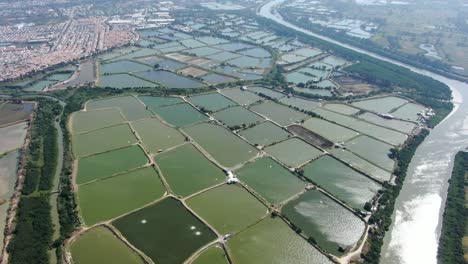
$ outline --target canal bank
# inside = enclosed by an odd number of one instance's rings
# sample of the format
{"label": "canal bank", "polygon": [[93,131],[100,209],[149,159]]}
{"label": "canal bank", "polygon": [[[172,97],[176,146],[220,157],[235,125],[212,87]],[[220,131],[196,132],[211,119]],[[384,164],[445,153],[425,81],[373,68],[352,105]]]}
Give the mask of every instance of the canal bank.
{"label": "canal bank", "polygon": [[381,255],[381,263],[391,264],[396,263],[437,263],[437,249],[441,228],[441,220],[448,186],[447,182],[450,178],[454,155],[468,144],[468,106],[466,102],[468,95],[468,84],[454,80],[389,59],[384,57],[331,39],[314,33],[296,26],[284,20],[276,11],[276,7],[286,0],[273,0],[260,7],[257,11],[257,15],[267,18],[295,30],[366,55],[407,68],[413,71],[433,78],[446,84],[451,88],[455,107],[451,114],[435,128],[417,150],[409,166],[405,183],[395,204],[395,210],[392,217],[392,224],[385,237]]}

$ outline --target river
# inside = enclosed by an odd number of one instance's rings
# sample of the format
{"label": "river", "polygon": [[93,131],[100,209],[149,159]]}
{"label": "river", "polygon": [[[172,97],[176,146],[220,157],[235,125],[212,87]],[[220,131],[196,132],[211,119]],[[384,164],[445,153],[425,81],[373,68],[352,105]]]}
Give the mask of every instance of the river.
{"label": "river", "polygon": [[257,11],[257,15],[271,19],[287,27],[373,57],[405,67],[415,72],[431,77],[448,85],[452,90],[455,107],[451,114],[442,122],[432,130],[430,134],[417,150],[410,164],[404,185],[395,205],[395,210],[392,217],[393,222],[385,237],[381,255],[381,263],[386,264],[402,263],[413,264],[423,263],[428,264],[437,264],[437,250],[441,229],[441,222],[453,160],[456,153],[468,146],[468,89],[468,84],[454,80],[423,70],[399,62],[328,38],[296,26],[284,20],[276,11],[276,6],[286,1],[284,0],[273,0],[260,7]]}

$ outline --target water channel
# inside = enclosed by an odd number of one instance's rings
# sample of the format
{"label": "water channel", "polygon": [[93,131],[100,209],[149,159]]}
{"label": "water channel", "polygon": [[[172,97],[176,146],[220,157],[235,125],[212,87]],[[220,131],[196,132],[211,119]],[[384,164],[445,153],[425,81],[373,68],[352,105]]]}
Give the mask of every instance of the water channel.
{"label": "water channel", "polygon": [[408,174],[402,190],[396,202],[393,222],[385,237],[381,255],[381,263],[387,264],[400,263],[415,263],[436,264],[438,242],[441,230],[441,222],[454,155],[468,145],[468,95],[468,84],[454,80],[426,71],[402,63],[328,38],[296,26],[284,20],[276,11],[276,7],[286,0],[273,0],[260,7],[257,11],[257,15],[265,17],[290,28],[370,56],[408,68],[413,71],[433,78],[446,84],[451,88],[453,95],[454,110],[445,120],[432,130],[430,134],[417,150],[408,170]]}

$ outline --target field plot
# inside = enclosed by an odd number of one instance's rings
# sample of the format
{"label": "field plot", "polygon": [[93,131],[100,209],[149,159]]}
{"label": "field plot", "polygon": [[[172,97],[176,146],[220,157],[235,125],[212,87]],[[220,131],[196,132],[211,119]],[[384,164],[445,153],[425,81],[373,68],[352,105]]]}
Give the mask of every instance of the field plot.
{"label": "field plot", "polygon": [[241,105],[249,105],[258,101],[263,100],[263,98],[251,92],[241,90],[240,88],[227,88],[229,89],[224,89],[219,92],[233,101]]}
{"label": "field plot", "polygon": [[235,80],[235,79],[228,77],[224,75],[214,73],[210,73],[201,77],[204,81],[209,83],[212,84],[216,84],[230,82],[234,82]]}
{"label": "field plot", "polygon": [[156,87],[157,85],[153,83],[144,80],[133,76],[128,74],[114,74],[112,75],[108,75],[100,76],[99,79],[97,86],[102,87],[109,87],[122,89],[125,88],[150,87]]}
{"label": "field plot", "polygon": [[297,199],[292,201],[285,206],[282,210],[286,217],[298,227],[307,235],[313,238],[322,249],[337,256],[343,255],[345,252],[340,252],[339,248],[346,250],[350,250],[357,244],[365,229],[365,223],[350,211],[346,209],[324,194],[317,190],[312,190],[303,194]]}
{"label": "field plot", "polygon": [[[10,198],[15,190],[15,185],[17,181],[18,175],[18,159],[20,156],[19,151],[14,151],[4,155],[0,159],[0,200],[5,201],[2,205],[0,202],[0,234],[4,235],[4,230],[6,226],[6,222],[8,211],[11,203],[7,202]],[[0,239],[0,248],[4,248],[3,239]]]}
{"label": "field plot", "polygon": [[249,145],[243,140],[221,126],[209,123],[204,123],[184,128],[184,129],[194,141],[201,145],[211,156],[224,166],[228,167],[232,167],[248,160],[256,156],[258,152],[255,148]]}
{"label": "field plot", "polygon": [[163,70],[157,70],[155,71],[149,71],[136,73],[135,75],[147,80],[158,83],[168,88],[198,88],[206,85],[200,82],[174,73],[169,71]]}
{"label": "field plot", "polygon": [[356,168],[374,178],[381,181],[389,181],[391,177],[391,172],[385,170],[358,156],[347,150],[341,149],[329,149],[331,154]]}
{"label": "field plot", "polygon": [[365,136],[361,136],[353,140],[347,144],[347,149],[348,149],[362,158],[369,161],[378,166],[389,171],[393,171],[395,163],[388,155],[393,146],[387,144]]}
{"label": "field plot", "polygon": [[27,132],[28,125],[25,121],[17,124],[5,127],[1,127],[0,130],[1,139],[0,144],[0,155],[6,152],[20,148],[24,144],[24,140],[26,136]]}
{"label": "field plot", "polygon": [[0,126],[2,126],[10,123],[17,122],[23,120],[28,119],[30,115],[34,109],[34,105],[33,103],[25,102],[20,104],[12,103],[7,102],[2,104],[0,101]]}
{"label": "field plot", "polygon": [[102,75],[108,74],[121,73],[135,72],[151,70],[151,67],[150,67],[146,65],[131,61],[127,61],[123,60],[121,61],[111,62],[109,63],[101,64],[100,71]]}
{"label": "field plot", "polygon": [[116,220],[113,224],[125,237],[130,243],[139,249],[149,257],[156,263],[165,264],[183,263],[187,258],[207,243],[216,239],[216,235],[205,225],[191,214],[181,203],[172,198],[167,198],[162,201]]}
{"label": "field plot", "polygon": [[208,117],[197,110],[187,103],[172,105],[170,106],[160,107],[156,109],[153,109],[153,111],[166,121],[169,123],[174,125],[178,127],[186,126],[191,124],[208,120]]}
{"label": "field plot", "polygon": [[291,124],[297,122],[299,122],[304,119],[307,115],[285,106],[270,101],[259,104],[253,105],[251,108],[252,110],[265,116],[283,126]]}
{"label": "field plot", "polygon": [[373,111],[379,113],[388,113],[392,110],[408,102],[407,100],[397,97],[390,96],[388,97],[384,97],[378,98],[359,101],[352,103],[353,105],[366,110]]}
{"label": "field plot", "polygon": [[265,151],[269,154],[288,166],[292,167],[296,167],[301,165],[308,161],[316,158],[322,154],[320,150],[297,138],[292,138],[287,140],[265,148]]}
{"label": "field plot", "polygon": [[224,182],[226,178],[223,172],[211,162],[204,157],[192,144],[186,144],[156,156],[156,162],[159,166],[165,179],[175,194],[182,196],[187,196],[204,189],[219,183]]}
{"label": "field plot", "polygon": [[117,107],[121,109],[121,111],[125,118],[129,121],[133,121],[144,118],[152,116],[151,112],[145,109],[145,106],[138,100],[132,96],[124,96],[122,97],[114,97],[106,99],[92,101],[86,102],[86,110],[93,110],[97,109]]}
{"label": "field plot", "polygon": [[403,133],[409,134],[414,130],[417,125],[413,123],[399,120],[395,119],[389,119],[383,118],[377,115],[367,112],[363,114],[358,116],[360,118],[372,123],[390,128],[399,131]]}
{"label": "field plot", "polygon": [[214,118],[220,121],[224,124],[229,127],[236,127],[238,126],[247,127],[250,125],[255,124],[264,120],[262,117],[240,106],[234,106],[220,111],[212,114]]}
{"label": "field plot", "polygon": [[98,129],[113,126],[124,122],[125,121],[118,108],[110,108],[106,109],[102,109],[90,111],[85,111],[75,112],[71,118],[72,122],[72,132],[76,134]]}
{"label": "field plot", "polygon": [[258,94],[262,94],[274,99],[279,99],[286,96],[285,94],[278,92],[268,88],[262,87],[254,86],[252,87],[248,87],[247,89]]}
{"label": "field plot", "polygon": [[188,67],[181,70],[180,71],[181,74],[188,76],[198,77],[203,75],[209,72],[193,67]]}
{"label": "field plot", "polygon": [[322,109],[318,109],[314,111],[324,118],[330,121],[334,122],[352,129],[361,133],[365,134],[394,145],[399,145],[405,142],[408,136],[400,132],[382,127],[363,121],[344,115],[339,114],[335,113]]}
{"label": "field plot", "polygon": [[115,174],[132,170],[143,166],[148,163],[148,160],[141,148],[137,145],[132,146],[112,151],[79,159],[78,166],[78,171],[76,181],[77,184],[83,184],[95,180],[111,176]]}
{"label": "field plot", "polygon": [[188,206],[194,210],[201,218],[205,220],[221,234],[232,234],[240,231],[253,224],[267,214],[267,208],[259,201],[240,185],[229,185],[225,184],[190,198],[187,202]]}
{"label": "field plot", "polygon": [[380,185],[330,156],[324,156],[303,167],[304,175],[315,183],[354,208],[362,209],[367,201],[370,201],[381,187]]}
{"label": "field plot", "polygon": [[74,263],[84,264],[101,263],[124,264],[143,264],[144,262],[140,256],[133,251],[111,231],[105,227],[100,226],[89,230],[77,238],[78,239],[71,244],[71,255]]}
{"label": "field plot", "polygon": [[323,106],[324,109],[346,115],[352,115],[358,113],[360,110],[357,108],[355,108],[345,104],[333,103],[328,103]]}
{"label": "field plot", "polygon": [[323,264],[332,264],[332,262],[311,245],[304,239],[296,234],[293,230],[278,217],[273,218],[267,217],[256,225],[252,226],[230,239],[227,244],[229,253],[234,263],[276,264],[292,263],[299,264],[308,264],[312,263]]}
{"label": "field plot", "polygon": [[164,124],[156,118],[151,118],[147,119],[144,119],[137,121],[131,123],[132,127],[134,128],[138,135],[141,139],[143,145],[150,153],[154,154],[163,150],[169,148],[179,145],[183,143],[185,139],[181,133],[175,129]]}
{"label": "field plot", "polygon": [[166,191],[155,170],[149,166],[141,169],[95,182],[89,184],[81,185],[78,191],[78,203],[80,208],[80,212],[86,225],[90,226],[102,221],[111,219],[128,212],[139,208],[163,196]]}
{"label": "field plot", "polygon": [[426,108],[424,106],[415,104],[413,103],[408,103],[390,114],[393,115],[393,116],[404,120],[415,121],[419,120],[418,119],[418,113],[424,112]]}
{"label": "field plot", "polygon": [[336,143],[340,142],[344,142],[350,139],[359,135],[359,133],[355,131],[349,129],[327,121],[322,119],[316,118],[310,118],[304,122],[303,126],[308,129],[315,133],[328,139]]}
{"label": "field plot", "polygon": [[303,110],[307,111],[311,111],[316,108],[321,104],[315,101],[308,100],[297,97],[285,97],[279,100],[282,104]]}
{"label": "field plot", "polygon": [[269,202],[277,205],[305,189],[305,183],[298,178],[271,158],[262,158],[247,164],[243,167],[235,172],[239,179],[244,182]]}
{"label": "field plot", "polygon": [[187,99],[189,102],[201,109],[205,109],[207,111],[211,112],[215,112],[228,107],[236,105],[236,103],[219,94],[220,93],[211,93],[209,94],[205,94],[189,97]]}
{"label": "field plot", "polygon": [[72,139],[73,151],[76,157],[81,157],[85,156],[104,152],[124,147],[129,146],[137,142],[137,141],[130,128],[127,124],[122,124],[112,127],[105,128],[82,134],[74,135],[73,134]]}
{"label": "field plot", "polygon": [[212,246],[206,250],[201,253],[192,263],[193,264],[229,264],[228,259],[227,261],[226,255],[222,247],[218,246]]}
{"label": "field plot", "polygon": [[164,97],[144,96],[140,96],[138,97],[149,109],[153,110],[159,107],[170,105],[172,105],[184,102],[181,97]]}
{"label": "field plot", "polygon": [[334,143],[323,137],[299,125],[292,125],[287,128],[289,132],[290,132],[294,134],[306,142],[315,146],[317,146],[324,149],[332,147]]}
{"label": "field plot", "polygon": [[290,137],[291,135],[290,133],[273,123],[268,121],[259,124],[253,127],[240,131],[239,134],[245,138],[251,143],[255,145],[267,146],[284,140]]}

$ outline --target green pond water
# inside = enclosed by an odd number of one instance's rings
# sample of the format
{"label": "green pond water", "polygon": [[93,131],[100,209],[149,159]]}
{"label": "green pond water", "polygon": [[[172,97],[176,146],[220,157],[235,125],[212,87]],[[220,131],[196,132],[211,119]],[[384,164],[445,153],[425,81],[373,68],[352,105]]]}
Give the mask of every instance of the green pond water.
{"label": "green pond water", "polygon": [[136,143],[136,139],[133,134],[130,128],[127,124],[123,124],[113,127],[105,128],[82,134],[74,135],[72,137],[72,141],[73,151],[76,157],[81,157],[85,156],[104,152],[128,146],[132,144]]}
{"label": "green pond water", "polygon": [[317,134],[322,136],[326,138],[335,143],[347,141],[348,140],[359,135],[359,133],[355,131],[349,129],[327,121],[322,119],[316,118],[310,118],[304,122],[303,126]]}
{"label": "green pond water", "polygon": [[182,76],[176,74],[168,71],[162,70],[155,71],[141,72],[134,74],[144,79],[151,81],[156,82],[166,87],[171,88],[197,88],[202,87],[206,85],[198,81]]}
{"label": "green pond water", "polygon": [[235,172],[238,178],[272,204],[279,204],[293,196],[304,190],[306,184],[271,158],[260,158],[251,163],[247,164],[243,167]]}
{"label": "green pond water", "polygon": [[379,113],[387,113],[396,108],[408,102],[407,100],[398,97],[388,96],[390,97],[385,97],[366,100],[359,101],[352,103],[353,105],[363,109],[373,111]]}
{"label": "green pond water", "polygon": [[183,101],[180,97],[164,97],[144,96],[139,96],[138,98],[150,109],[152,110],[162,106],[172,105],[180,103],[184,102]]}
{"label": "green pond water", "polygon": [[307,143],[297,138],[292,138],[287,140],[265,148],[266,152],[280,161],[290,167],[296,167],[301,165],[308,161],[312,160],[322,154],[322,151]]}
{"label": "green pond water", "polygon": [[281,209],[288,219],[301,229],[305,234],[313,238],[321,248],[327,252],[339,256],[344,254],[339,251],[339,247],[346,249],[351,249],[356,245],[363,234],[365,227],[364,222],[350,211],[346,209],[327,196],[317,190],[311,190],[301,195],[299,198],[292,201]]}
{"label": "green pond water", "polygon": [[206,250],[201,253],[192,263],[193,264],[229,264],[228,259],[227,261],[226,255],[222,247],[218,246],[212,246]]}
{"label": "green pond water", "polygon": [[341,160],[350,164],[361,171],[374,178],[381,181],[386,181],[390,180],[391,176],[391,172],[383,169],[363,159],[351,152],[347,150],[341,149],[330,149],[329,152]]}
{"label": "green pond water", "polygon": [[100,226],[92,229],[79,236],[77,240],[72,243],[70,249],[73,263],[82,264],[106,263],[121,264],[142,264],[144,263],[141,257],[134,252],[110,230],[105,227]]}
{"label": "green pond water", "polygon": [[156,263],[165,264],[177,264],[182,263],[192,254],[209,242],[215,240],[216,236],[208,227],[195,217],[178,201],[172,198],[167,198],[162,201],[155,204],[132,213],[113,222],[113,223],[129,242],[142,251]]}
{"label": "green pond water", "polygon": [[187,103],[182,103],[184,104],[179,104],[175,105],[160,107],[153,110],[153,111],[166,121],[171,124],[180,127],[189,125],[194,123],[208,120],[208,117],[197,110]]}
{"label": "green pond water", "polygon": [[271,122],[267,121],[259,124],[251,128],[246,129],[239,132],[240,135],[244,137],[250,142],[258,145],[267,146],[284,140],[291,136],[291,134],[282,128]]}
{"label": "green pond water", "polygon": [[161,170],[164,177],[175,194],[183,196],[187,196],[216,184],[223,182],[226,178],[223,172],[211,162],[204,157],[192,144],[186,144],[170,151],[160,154],[155,157],[156,162]]}
{"label": "green pond water", "polygon": [[169,148],[174,147],[183,143],[185,138],[180,132],[175,129],[164,124],[156,118],[150,118],[148,119],[144,119],[137,121],[131,123],[132,127],[134,128],[148,152],[154,154],[162,150]]}
{"label": "green pond water", "polygon": [[258,151],[253,147],[249,145],[243,140],[221,126],[210,123],[202,123],[190,127],[184,128],[185,132],[188,133],[193,140],[199,144],[215,159],[224,166],[231,167],[243,162],[247,161],[257,155]]}
{"label": "green pond water", "polygon": [[346,144],[346,148],[352,152],[356,154],[362,158],[369,161],[374,164],[380,167],[389,171],[393,171],[395,162],[390,158],[388,156],[392,147],[391,145],[382,142],[366,136],[361,136],[351,141]]}
{"label": "green pond water", "polygon": [[252,110],[261,114],[269,118],[274,121],[283,126],[291,124],[303,120],[306,116],[305,114],[288,107],[275,103],[271,101],[268,101],[261,104],[256,104],[251,107]]}
{"label": "green pond water", "polygon": [[311,111],[316,108],[319,107],[320,104],[318,102],[304,99],[297,97],[285,97],[279,100],[279,101],[284,104],[289,106],[296,107],[302,110]]}
{"label": "green pond water", "polygon": [[265,120],[260,116],[240,106],[234,106],[220,111],[212,114],[214,118],[220,121],[229,127],[238,126],[243,126],[241,125],[248,126]]}
{"label": "green pond water", "polygon": [[324,108],[331,111],[346,115],[352,115],[357,113],[358,111],[359,113],[359,109],[343,104],[341,104],[335,103],[337,104],[332,103],[328,103],[323,106],[323,108]]}
{"label": "green pond water", "polygon": [[223,95],[227,97],[233,101],[241,105],[249,105],[255,102],[262,100],[263,99],[259,96],[251,92],[247,91],[243,91],[239,88],[227,88],[229,89],[224,89],[220,91]]}
{"label": "green pond water", "polygon": [[147,167],[138,170],[112,177],[103,180],[80,186],[78,192],[78,202],[80,209],[80,213],[83,218],[86,225],[90,226],[101,221],[109,220],[131,211],[139,208],[163,196],[166,191],[155,170],[151,167]]}
{"label": "green pond water", "polygon": [[91,111],[82,111],[74,113],[72,117],[72,129],[73,133],[80,133],[93,130],[107,127],[119,124],[125,121],[118,108],[110,108],[108,109],[102,109]]}
{"label": "green pond water", "polygon": [[416,121],[418,120],[418,116],[417,114],[425,111],[425,107],[421,105],[419,105],[412,103],[408,103],[390,114],[394,116],[401,119],[411,121]]}
{"label": "green pond water", "polygon": [[152,113],[145,108],[145,107],[139,100],[132,96],[123,96],[121,97],[114,97],[106,99],[101,100],[89,101],[86,105],[86,110],[92,110],[104,108],[116,107],[120,108],[125,118],[129,121],[133,121],[144,118],[152,116]]}
{"label": "green pond water", "polygon": [[246,190],[239,185],[234,184],[230,185],[225,184],[193,197],[187,201],[187,205],[197,213],[200,217],[206,221],[221,234],[230,234],[239,232],[260,219],[267,214],[267,208]]}
{"label": "green pond water", "polygon": [[128,74],[114,74],[112,75],[103,75],[99,77],[99,81],[98,86],[101,87],[109,87],[122,89],[123,88],[147,87],[156,87],[157,85],[153,83],[144,80]]}
{"label": "green pond water", "polygon": [[232,101],[218,93],[212,93],[208,94],[204,94],[190,97],[187,98],[188,101],[199,108],[201,108],[206,109],[206,110],[211,112],[215,112],[228,107],[236,105],[236,103]]}
{"label": "green pond water", "polygon": [[76,181],[77,184],[81,184],[102,178],[108,177],[118,173],[128,171],[142,166],[149,162],[141,148],[136,145],[128,147],[108,152],[79,159],[78,166],[78,171]]}
{"label": "green pond water", "polygon": [[250,91],[257,93],[261,93],[275,99],[278,99],[286,96],[285,94],[278,92],[268,88],[256,86],[252,86],[254,87],[248,87],[247,89]]}
{"label": "green pond water", "polygon": [[285,223],[278,217],[273,218],[267,217],[259,223],[247,229],[228,240],[228,251],[234,263],[278,264],[290,263],[299,264],[332,264],[332,262],[304,239],[299,236]]}
{"label": "green pond water", "polygon": [[352,208],[362,209],[367,201],[369,201],[377,192],[381,187],[379,184],[368,178],[328,155],[326,155],[310,163],[303,168],[305,177],[311,180],[335,196],[349,204]]}
{"label": "green pond water", "polygon": [[372,123],[390,128],[404,133],[409,134],[414,130],[417,125],[411,122],[409,122],[393,119],[386,119],[374,114],[367,112],[358,117]]}
{"label": "green pond water", "polygon": [[100,69],[100,71],[102,75],[106,74],[123,73],[133,72],[146,71],[151,69],[152,68],[148,66],[143,64],[131,61],[127,61],[123,60],[122,61],[118,61],[109,63],[101,64]]}

